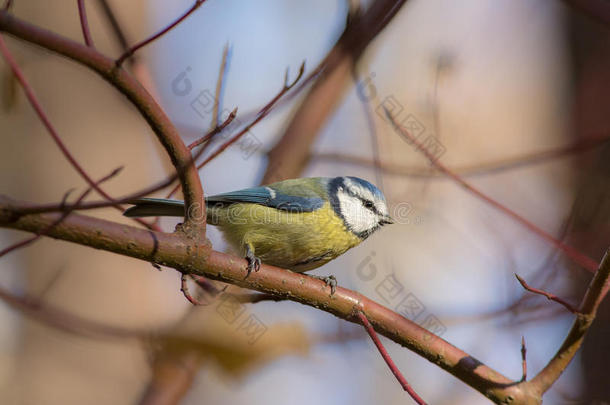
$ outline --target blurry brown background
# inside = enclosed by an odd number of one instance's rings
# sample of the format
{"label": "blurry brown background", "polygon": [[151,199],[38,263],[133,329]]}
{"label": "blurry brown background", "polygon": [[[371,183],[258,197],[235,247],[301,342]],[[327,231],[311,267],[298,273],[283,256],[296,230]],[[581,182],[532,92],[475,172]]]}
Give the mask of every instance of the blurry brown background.
{"label": "blurry brown background", "polygon": [[[558,348],[573,318],[536,296],[510,307],[524,295],[512,273],[574,302],[579,300],[590,277],[545,242],[449,180],[436,176],[423,156],[392,131],[377,110],[390,102],[400,104],[400,119],[414,117],[446,150],[440,159],[492,197],[599,261],[610,239],[608,191],[608,145],[503,170],[490,170],[490,165],[609,134],[609,29],[556,1],[518,0],[476,1],[410,0],[367,50],[357,67],[361,86],[349,86],[316,140],[312,159],[302,176],[358,175],[382,186],[393,211],[411,207],[401,224],[387,228],[315,274],[335,274],[340,283],[392,308],[409,295],[422,305],[415,321],[438,320],[442,337],[510,377],[521,376],[520,336],[527,338],[529,373],[535,375]],[[164,355],[179,359],[170,374],[156,375],[160,381],[181,373],[194,379],[181,404],[259,403],[332,404],[404,403],[407,399],[369,340],[358,329],[321,312],[290,302],[247,305],[242,316],[254,315],[268,330],[254,343],[222,314],[218,301],[194,311],[181,294],[178,274],[169,268],[159,272],[146,263],[56,241],[44,240],[0,260],[0,283],[15,293],[27,292],[69,312],[104,324],[153,332],[144,338],[90,337],[60,331],[24,317],[7,306],[0,307],[0,402],[14,404],[138,404]],[[151,76],[146,84],[190,141],[211,126],[213,116],[196,112],[190,104],[203,91],[214,93],[224,45],[233,45],[223,106],[246,116],[266,103],[281,87],[287,66],[293,76],[304,59],[310,72],[340,36],[348,10],[346,2],[269,0],[256,2],[210,0],[178,28],[137,55]],[[3,35],[60,135],[95,179],[124,164],[124,172],[104,186],[113,195],[122,195],[163,177],[169,168],[153,134],[132,106],[110,86],[81,66]],[[2,62],[0,193],[40,203],[60,200],[68,188],[85,186],[54,145]],[[300,101],[297,96],[251,130],[252,150],[234,146],[200,173],[207,194],[257,185],[266,166],[265,152],[277,142]],[[582,353],[545,397],[545,404],[610,403],[607,382],[608,341],[608,301]],[[423,398],[434,404],[488,403],[484,397],[426,361],[388,341],[387,346],[405,376]],[[191,1],[110,2],[131,44],[151,34],[187,10]],[[54,2],[17,0],[13,10],[19,17],[80,41],[82,37],[75,1]],[[95,46],[113,56],[121,53],[96,1],[86,1]],[[400,173],[389,173],[345,161],[346,157],[375,158],[367,111],[373,119],[381,162],[400,167]],[[185,71],[193,89],[185,95],[177,94],[172,84]],[[403,288],[395,298],[383,294],[390,276]],[[22,236],[3,230],[0,239],[5,246]],[[116,211],[103,210],[94,214],[124,222]],[[214,229],[209,232],[216,249],[225,246]],[[170,231],[176,220],[162,223]]]}

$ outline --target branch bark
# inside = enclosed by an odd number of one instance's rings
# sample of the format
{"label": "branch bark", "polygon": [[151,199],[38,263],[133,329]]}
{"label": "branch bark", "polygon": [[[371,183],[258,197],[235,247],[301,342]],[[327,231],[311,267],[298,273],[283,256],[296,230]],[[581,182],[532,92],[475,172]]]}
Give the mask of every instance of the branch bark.
{"label": "branch bark", "polygon": [[203,191],[198,173],[193,163],[191,154],[182,140],[178,131],[162,109],[145,89],[128,71],[116,66],[115,61],[92,48],[78,43],[70,39],[28,23],[13,16],[5,10],[0,10],[0,30],[16,37],[54,52],[86,66],[94,71],[120,91],[136,107],[155,133],[165,149],[178,173],[184,193],[185,203],[185,229],[193,238],[205,238],[205,206],[203,202]]}
{"label": "branch bark", "polygon": [[315,83],[289,124],[283,136],[268,154],[268,166],[261,184],[267,184],[289,178],[298,177],[308,163],[312,146],[320,130],[339,102],[351,79],[351,73],[354,65],[371,42],[392,19],[406,2],[406,0],[376,0],[362,15],[358,14],[352,17],[341,37],[325,58],[304,83],[317,76]]}
{"label": "branch bark", "polygon": [[[209,246],[200,244],[179,232],[171,234],[147,230],[73,213],[61,223],[48,231],[48,236],[174,268],[182,273],[198,275],[266,293],[317,308],[354,323],[360,323],[357,313],[362,311],[378,333],[417,353],[455,376],[497,403],[507,403],[538,404],[542,401],[532,387],[509,379],[451,344],[391,310],[353,291],[339,287],[331,297],[328,288],[324,282],[305,275],[263,264],[259,272],[253,272],[247,279],[246,260],[212,250]],[[19,215],[19,208],[28,204],[0,196],[0,227],[11,228],[35,233],[50,226],[61,214],[43,214]]]}

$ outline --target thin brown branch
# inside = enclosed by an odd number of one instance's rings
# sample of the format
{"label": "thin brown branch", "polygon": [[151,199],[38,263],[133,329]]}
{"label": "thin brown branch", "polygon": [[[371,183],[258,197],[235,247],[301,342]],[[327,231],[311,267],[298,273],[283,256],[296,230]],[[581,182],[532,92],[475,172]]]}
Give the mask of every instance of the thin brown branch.
{"label": "thin brown branch", "polygon": [[27,98],[30,104],[62,153],[72,166],[87,183],[91,187],[97,191],[102,196],[112,202],[113,198],[100,188],[80,164],[69,150],[50,121],[44,110],[38,101],[33,90],[27,81],[5,43],[4,39],[0,35],[0,52],[11,69],[13,74],[22,87]]}
{"label": "thin brown branch", "polygon": [[181,276],[181,291],[187,300],[192,304],[196,306],[203,305],[207,305],[207,303],[204,303],[200,301],[196,298],[191,295],[188,285],[188,274],[183,273]]}
{"label": "thin brown branch", "polygon": [[572,305],[566,301],[555,295],[547,292],[546,291],[529,286],[523,278],[516,274],[515,276],[523,288],[530,292],[544,296],[549,300],[559,303],[572,313],[577,314],[579,313],[577,308]]}
{"label": "thin brown branch", "polygon": [[541,395],[547,391],[560,376],[569,364],[579,349],[589,328],[596,317],[598,307],[608,291],[608,281],[610,277],[610,247],[606,252],[597,271],[594,276],[583,299],[571,329],[558,351],[545,367],[531,380],[527,384],[531,384],[535,392]]}
{"label": "thin brown branch", "polygon": [[357,315],[365,329],[371,338],[391,371],[402,387],[411,397],[417,404],[424,405],[427,403],[419,396],[406,380],[393,361],[391,357],[381,342],[374,329],[364,313],[358,310]]}
{"label": "thin brown branch", "polygon": [[[221,125],[214,128],[201,138],[195,141],[188,145],[188,149],[191,150],[201,144],[204,143],[203,147],[199,149],[196,155],[194,156],[193,161],[197,160],[199,156],[203,155],[203,154],[211,144],[211,142],[216,135],[220,133],[235,119],[237,112],[238,108],[236,107],[229,115],[225,121]],[[181,184],[177,184],[166,196],[166,198],[170,198],[181,188]]]}
{"label": "thin brown branch", "polygon": [[573,247],[568,245],[549,234],[524,217],[495,200],[485,194],[466,181],[443,164],[415,137],[404,128],[399,125],[389,111],[385,109],[386,116],[399,135],[403,137],[415,146],[429,161],[435,168],[480,199],[512,218],[522,225],[565,253],[573,261],[589,271],[594,272],[598,265],[595,261]]}
{"label": "thin brown branch", "polygon": [[[52,228],[58,225],[74,211],[90,193],[94,188],[90,187],[82,193],[71,207],[71,209],[64,210],[61,215],[56,221],[49,225],[49,227],[44,229],[35,235],[27,238],[8,247],[0,251],[0,258],[9,253],[20,248],[22,248],[36,241],[42,236],[46,235]],[[123,167],[119,167],[106,176],[95,182],[97,186],[119,174]],[[64,196],[62,203],[64,205],[71,191],[70,189]]]}
{"label": "thin brown branch", "polygon": [[382,171],[380,168],[382,164],[381,160],[379,140],[376,124],[369,101],[361,85],[359,76],[354,66],[352,70],[353,79],[357,89],[359,90],[358,97],[363,108],[363,112],[367,123],[371,140],[371,146],[373,158],[373,165],[377,187],[383,192],[385,192],[384,188],[383,175]]}
{"label": "thin brown branch", "polygon": [[305,62],[303,62],[299,69],[297,76],[292,83],[289,83],[288,78],[288,69],[286,72],[283,88],[277,93],[275,97],[262,108],[257,115],[254,120],[216,150],[201,163],[196,168],[200,169],[219,155],[230,146],[239,140],[243,136],[253,127],[264,118],[266,117],[273,108],[277,101],[281,99],[284,94],[285,94],[297,84],[303,75],[305,67]]}
{"label": "thin brown branch", "polygon": [[93,41],[91,36],[85,7],[84,0],[77,0],[80,22],[85,44],[90,47],[93,47]]}
{"label": "thin brown branch", "polygon": [[[305,275],[263,264],[258,272],[252,272],[247,279],[247,260],[215,251],[208,246],[197,243],[180,233],[166,233],[154,232],[77,214],[73,214],[48,232],[48,236],[136,258],[174,268],[181,272],[197,275],[284,298],[318,308],[351,322],[361,322],[354,314],[358,311],[363,311],[377,332],[419,354],[452,374],[496,402],[507,401],[508,397],[526,404],[538,404],[541,400],[517,383],[484,365],[476,359],[395,312],[372,301],[359,293],[338,287],[334,295],[330,296],[325,283]],[[0,197],[0,226],[32,232],[37,232],[55,221],[59,214],[19,215],[19,207],[27,204]]]}
{"label": "thin brown branch", "polygon": [[[117,204],[114,198],[104,191],[91,177],[73,155],[63,141],[51,122],[35,95],[33,90],[29,84],[8,48],[1,35],[0,38],[0,52],[8,64],[17,80],[22,87],[30,104],[54,141],[64,156],[81,177],[86,181],[86,183],[105,199],[112,203],[111,206],[120,212],[124,212],[124,208]],[[151,229],[159,229],[139,218],[135,221]]]}
{"label": "thin brown branch", "polygon": [[527,366],[526,353],[527,353],[525,341],[524,336],[522,336],[521,343],[521,350],[522,370],[522,376],[520,382],[523,382],[527,380]]}
{"label": "thin brown branch", "polygon": [[349,83],[354,66],[369,44],[388,24],[406,2],[406,0],[378,0],[372,3],[366,11],[351,16],[342,35],[320,64],[301,84],[295,91],[295,94],[310,82],[316,80],[314,84],[285,130],[283,136],[268,154],[268,166],[261,183],[266,184],[300,175],[308,162],[313,144],[325,122],[331,115],[341,99]]}
{"label": "thin brown branch", "polygon": [[2,10],[0,14],[0,30],[8,33],[25,41],[35,44],[73,60],[90,68],[115,87],[131,101],[148,123],[165,149],[174,166],[182,184],[186,208],[185,213],[185,231],[194,238],[205,238],[205,210],[205,206],[203,202],[203,192],[198,173],[192,161],[191,153],[184,144],[179,133],[171,121],[154,99],[138,81],[124,69],[118,68],[113,60],[105,56],[94,49],[78,43],[69,39],[21,20]]}
{"label": "thin brown branch", "polygon": [[164,35],[183,21],[207,0],[196,0],[192,7],[188,10],[180,17],[163,29],[157,33],[150,37],[138,43],[130,48],[119,57],[116,61],[116,66],[120,67],[125,60],[130,57],[138,50],[154,41],[160,37]]}
{"label": "thin brown branch", "polygon": [[[604,145],[610,141],[610,134],[580,140],[567,146],[562,146],[538,152],[534,152],[511,158],[487,163],[448,168],[453,172],[464,177],[487,175],[491,175],[507,171],[544,163],[560,158],[574,156]],[[416,166],[379,162],[363,157],[330,152],[314,154],[309,158],[313,161],[336,162],[380,169],[383,173],[426,179],[445,179],[444,174],[437,171],[431,172],[429,168],[422,169]]]}
{"label": "thin brown branch", "polygon": [[202,137],[194,141],[188,145],[188,149],[191,150],[196,147],[204,143],[211,141],[213,137],[222,132],[235,118],[238,110],[237,106],[222,123],[214,128]]}
{"label": "thin brown branch", "polygon": [[113,338],[136,338],[145,336],[147,332],[143,330],[132,330],[100,323],[93,321],[74,315],[34,297],[14,295],[4,288],[0,287],[0,299],[11,307],[44,324],[61,330],[70,333],[81,336]]}
{"label": "thin brown branch", "polygon": [[221,123],[222,118],[221,118],[223,107],[223,103],[226,84],[226,78],[228,71],[232,54],[232,49],[228,43],[224,46],[221,64],[215,95],[214,110],[213,114],[215,118],[214,127],[218,127]]}

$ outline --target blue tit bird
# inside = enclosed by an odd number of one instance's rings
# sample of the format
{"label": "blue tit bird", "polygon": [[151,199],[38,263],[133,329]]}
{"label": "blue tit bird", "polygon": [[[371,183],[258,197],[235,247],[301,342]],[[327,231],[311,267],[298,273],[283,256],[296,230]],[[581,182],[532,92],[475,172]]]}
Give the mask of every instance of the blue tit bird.
{"label": "blue tit bird", "polygon": [[[248,261],[248,273],[259,268],[261,262],[299,272],[315,269],[332,260],[359,244],[382,226],[394,222],[390,216],[383,193],[371,183],[356,177],[342,177],[328,178],[318,177],[286,180],[271,184],[206,197],[206,222],[219,228],[230,245],[240,250]],[[142,198],[131,202],[135,205],[125,211],[124,215],[130,217],[159,216],[184,216],[184,201],[149,198]],[[313,277],[324,279],[334,292],[335,277]]]}

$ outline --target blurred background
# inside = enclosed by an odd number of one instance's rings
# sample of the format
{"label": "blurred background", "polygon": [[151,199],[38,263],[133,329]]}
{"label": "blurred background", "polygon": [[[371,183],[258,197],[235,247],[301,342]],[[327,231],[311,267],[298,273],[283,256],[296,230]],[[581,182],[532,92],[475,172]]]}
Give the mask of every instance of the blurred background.
{"label": "blurred background", "polygon": [[[521,378],[520,336],[527,341],[528,375],[534,376],[558,349],[574,318],[558,305],[525,293],[512,274],[578,304],[591,276],[543,239],[439,173],[415,147],[394,131],[382,112],[385,107],[434,151],[435,157],[477,188],[598,262],[610,241],[610,131],[610,27],[558,0],[503,0],[489,1],[409,0],[366,48],[353,67],[339,72],[330,91],[305,99],[312,85],[280,102],[275,110],[200,172],[206,195],[258,185],[268,168],[267,152],[287,133],[302,131],[313,140],[301,177],[355,175],[377,184],[387,196],[391,211],[400,221],[314,273],[337,276],[339,283],[403,314],[510,378]],[[240,403],[339,404],[408,403],[408,399],[362,329],[323,312],[291,302],[269,302],[232,306],[221,297],[204,297],[210,305],[194,308],[180,293],[180,274],[171,269],[155,270],[150,264],[46,238],[0,259],[0,281],[3,291],[36,297],[49,306],[114,329],[98,333],[58,328],[4,303],[0,305],[0,402],[8,404],[225,404]],[[238,106],[237,121],[210,148],[222,144],[282,89],[286,68],[292,80],[305,60],[307,77],[323,60],[343,33],[350,10],[365,12],[372,2],[267,0],[252,2],[209,0],[177,28],[137,53],[129,66],[178,126],[188,144],[215,126],[214,106],[224,50],[229,48],[220,101],[222,118]],[[100,78],[78,64],[2,34],[61,137],[95,179],[122,165],[123,172],[104,186],[114,196],[124,195],[165,177],[172,169],[150,128],[126,99]],[[0,193],[37,203],[60,201],[67,189],[86,186],[58,150],[32,110],[5,63],[0,63],[2,107],[0,114]],[[582,351],[544,398],[546,404],[610,404],[607,364],[610,359],[610,313],[607,299]],[[416,391],[430,404],[485,404],[488,400],[433,364],[383,338],[395,362]],[[192,5],[192,1],[107,1],[131,45],[171,23]],[[76,1],[18,0],[11,9],[18,17],[83,42]],[[98,49],[116,58],[122,50],[100,1],[86,0],[93,39]],[[317,124],[288,125],[305,103],[316,111]],[[116,210],[104,209],[90,214],[128,223]],[[208,235],[217,250],[227,249],[219,233],[210,226]],[[2,230],[2,247],[22,238],[24,234]],[[178,220],[164,219],[160,226],[171,232]]]}

